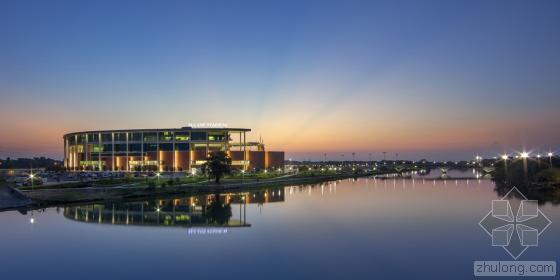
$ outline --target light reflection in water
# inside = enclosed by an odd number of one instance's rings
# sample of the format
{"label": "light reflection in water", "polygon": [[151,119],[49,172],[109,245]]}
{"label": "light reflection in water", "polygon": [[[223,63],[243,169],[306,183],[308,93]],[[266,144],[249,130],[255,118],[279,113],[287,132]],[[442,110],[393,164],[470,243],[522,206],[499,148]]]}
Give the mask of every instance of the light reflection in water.
{"label": "light reflection in water", "polygon": [[[445,181],[435,172],[425,176],[414,174],[410,177],[387,176],[267,189],[253,192],[227,193],[125,202],[107,202],[61,208],[61,214],[52,209],[29,211],[25,217],[16,212],[0,213],[1,234],[9,238],[0,239],[0,246],[6,254],[0,257],[0,263],[17,271],[20,279],[49,276],[49,268],[58,267],[66,272],[76,274],[83,269],[82,263],[93,263],[105,269],[88,270],[91,279],[107,279],[111,272],[126,269],[127,275],[141,279],[158,279],[165,275],[184,275],[186,263],[192,275],[206,275],[210,270],[216,278],[247,274],[247,263],[259,277],[273,270],[276,278],[290,278],[295,274],[302,276],[313,275],[319,278],[351,278],[412,279],[420,275],[429,279],[472,279],[472,259],[503,259],[504,252],[490,246],[487,236],[476,224],[491,206],[491,200],[499,197],[506,189],[485,179],[477,179],[467,170],[475,184],[450,170]],[[543,246],[530,252],[535,259],[549,259],[557,256],[560,244],[554,241],[560,232],[556,226],[542,236]],[[554,222],[560,219],[560,209],[552,199],[542,209]],[[40,260],[33,262],[34,270],[24,269],[31,255]],[[5,279],[16,279],[8,271]],[[434,263],[440,264],[440,270],[433,269]],[[408,267],[395,272],[392,268]],[[276,269],[280,262],[284,269]]]}

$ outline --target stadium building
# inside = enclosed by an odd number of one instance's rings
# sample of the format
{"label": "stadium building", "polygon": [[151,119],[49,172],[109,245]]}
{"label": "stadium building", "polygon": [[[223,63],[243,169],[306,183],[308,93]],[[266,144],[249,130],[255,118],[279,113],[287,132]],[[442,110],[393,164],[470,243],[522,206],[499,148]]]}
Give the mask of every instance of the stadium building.
{"label": "stadium building", "polygon": [[251,129],[239,128],[215,127],[198,127],[188,126],[174,129],[143,129],[92,131],[77,132],[64,135],[64,165],[69,170],[114,171],[189,171],[201,167],[210,153],[216,151],[226,151],[231,158],[233,168],[250,171],[269,169],[278,169],[284,167],[284,152],[276,151],[266,151],[263,142],[246,142],[246,135]]}

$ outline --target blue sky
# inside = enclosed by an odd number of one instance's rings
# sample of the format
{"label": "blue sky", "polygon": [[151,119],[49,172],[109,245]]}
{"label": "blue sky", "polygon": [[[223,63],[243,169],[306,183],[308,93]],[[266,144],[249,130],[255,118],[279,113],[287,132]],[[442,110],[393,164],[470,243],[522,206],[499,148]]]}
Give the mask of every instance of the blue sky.
{"label": "blue sky", "polygon": [[1,1],[0,6],[0,118],[0,157],[38,155],[61,157],[61,135],[69,131],[93,129],[178,127],[188,122],[224,121],[233,126],[252,128],[254,140],[262,135],[270,149],[285,150],[293,158],[322,158],[323,152],[334,154],[357,152],[364,157],[371,151],[380,158],[381,151],[396,152],[410,158],[458,159],[481,153],[490,154],[523,147],[547,150],[560,142],[559,94],[560,82],[560,3],[556,1]]}

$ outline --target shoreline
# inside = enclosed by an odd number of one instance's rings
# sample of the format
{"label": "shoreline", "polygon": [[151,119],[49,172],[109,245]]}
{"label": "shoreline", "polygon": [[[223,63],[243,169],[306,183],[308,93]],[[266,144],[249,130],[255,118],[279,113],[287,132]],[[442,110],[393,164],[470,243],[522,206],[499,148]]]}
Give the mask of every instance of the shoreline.
{"label": "shoreline", "polygon": [[239,182],[216,184],[202,184],[196,183],[177,185],[162,187],[155,187],[146,185],[129,187],[97,187],[75,188],[46,189],[18,191],[29,199],[27,205],[21,205],[18,207],[3,207],[0,204],[0,211],[21,210],[32,208],[43,208],[61,205],[111,200],[124,200],[146,198],[153,198],[170,196],[183,195],[189,196],[222,192],[246,191],[270,187],[279,187],[296,184],[311,184],[353,178],[366,177],[380,174],[370,173],[361,173],[359,174],[344,174],[300,177],[290,177],[278,179],[269,179],[257,181],[245,182]]}

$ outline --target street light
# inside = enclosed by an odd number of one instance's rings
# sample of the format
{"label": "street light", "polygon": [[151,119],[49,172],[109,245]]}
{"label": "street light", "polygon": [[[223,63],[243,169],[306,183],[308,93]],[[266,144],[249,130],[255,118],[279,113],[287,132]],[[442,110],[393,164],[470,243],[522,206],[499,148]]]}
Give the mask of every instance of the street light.
{"label": "street light", "polygon": [[31,183],[31,187],[33,191],[34,185],[34,177],[35,177],[33,173],[32,172],[29,176]]}
{"label": "street light", "polygon": [[160,180],[159,181],[161,174],[159,172],[155,174],[157,178],[158,184]]}
{"label": "street light", "polygon": [[523,152],[520,154],[521,158],[524,158],[525,159],[529,157],[529,153],[527,152]]}
{"label": "street light", "polygon": [[503,154],[505,155],[501,155],[503,156],[501,157],[503,160],[507,160],[508,159],[508,155],[507,154]]}

